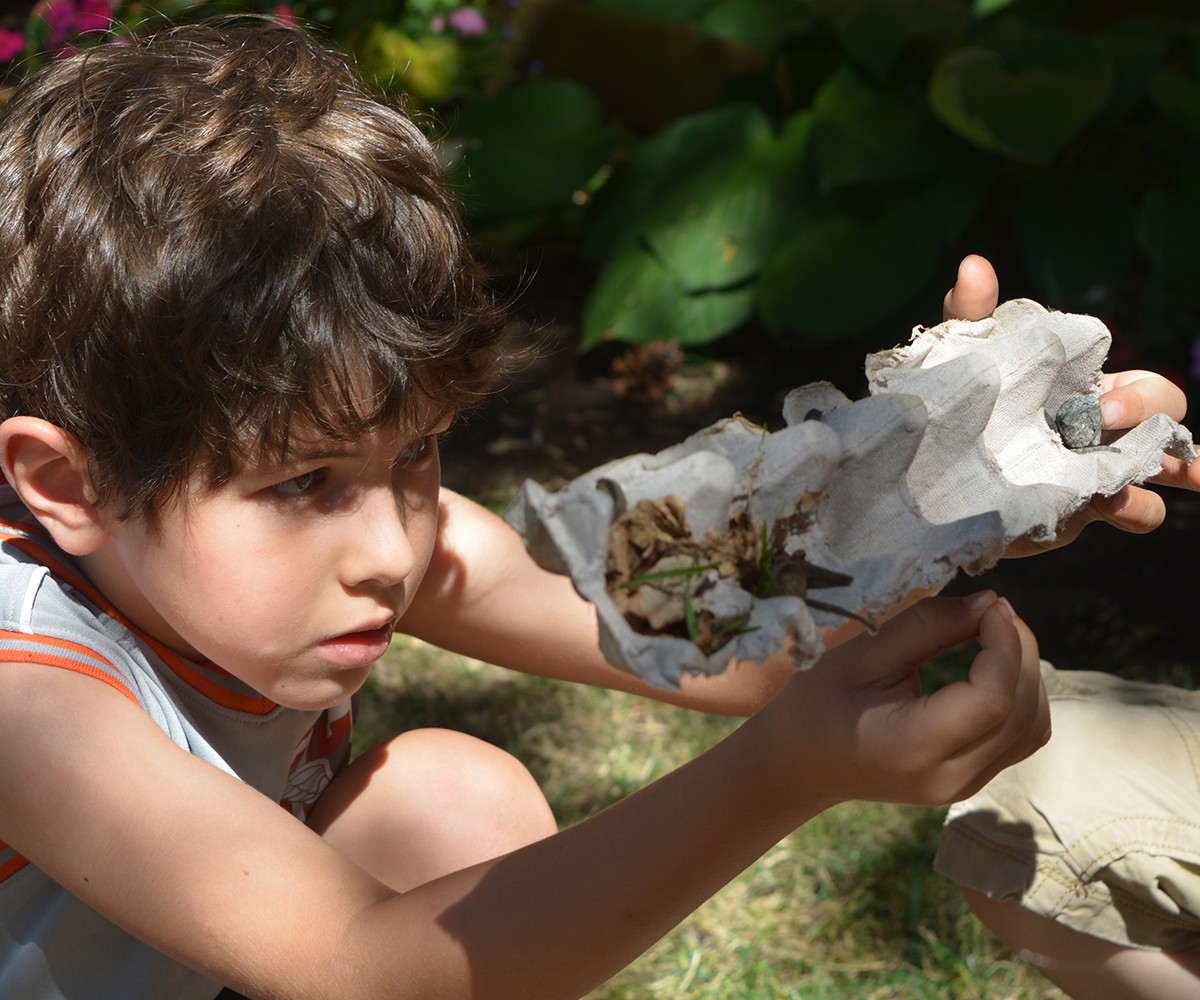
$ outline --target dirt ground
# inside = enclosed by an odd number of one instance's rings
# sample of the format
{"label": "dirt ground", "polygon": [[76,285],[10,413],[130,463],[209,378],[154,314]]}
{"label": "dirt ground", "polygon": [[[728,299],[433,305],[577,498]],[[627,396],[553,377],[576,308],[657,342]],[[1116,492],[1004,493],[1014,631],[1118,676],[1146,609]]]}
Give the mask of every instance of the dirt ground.
{"label": "dirt ground", "polygon": [[[861,353],[805,354],[805,363],[786,355],[763,356],[761,343],[723,354],[748,361],[690,364],[662,373],[679,359],[652,356],[625,360],[625,371],[613,370],[613,353],[578,359],[571,325],[544,316],[536,320],[537,336],[546,343],[542,359],[450,435],[443,452],[446,483],[502,506],[526,477],[552,488],[604,462],[638,452],[655,452],[736,411],[774,428],[781,424],[781,402],[788,388],[826,378],[854,399],[866,394]],[[1166,490],[1168,515],[1163,527],[1148,536],[1131,536],[1101,524],[1090,526],[1074,545],[1029,559],[1007,560],[978,578],[959,578],[947,592],[964,592],[987,584],[1008,597],[1037,633],[1043,656],[1064,668],[1105,670],[1128,676],[1191,685],[1196,645],[1190,560],[1200,534],[1200,496]],[[515,336],[531,335],[520,320],[514,327]]]}

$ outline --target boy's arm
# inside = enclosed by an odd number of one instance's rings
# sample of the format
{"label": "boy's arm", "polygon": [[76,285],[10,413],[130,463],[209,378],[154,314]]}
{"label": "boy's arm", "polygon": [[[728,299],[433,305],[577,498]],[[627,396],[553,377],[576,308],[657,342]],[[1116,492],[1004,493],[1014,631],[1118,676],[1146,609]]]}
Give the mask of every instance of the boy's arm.
{"label": "boy's arm", "polygon": [[[1185,393],[1172,382],[1153,372],[1136,370],[1101,376],[1103,424],[1105,429],[1131,428],[1155,414],[1164,413],[1179,422],[1185,418],[1187,401]],[[1128,532],[1146,533],[1160,526],[1165,516],[1164,501],[1158,493],[1135,486],[1128,486],[1111,497],[1097,496],[1069,520],[1050,543],[1023,540],[1008,549],[1008,556],[1025,556],[1061,546],[1075,539],[1087,524],[1101,520]],[[999,302],[999,281],[989,260],[978,255],[969,255],[960,264],[955,284],[945,296],[943,314],[946,319],[980,320],[992,314]],[[1151,480],[1155,484],[1200,490],[1200,461],[1188,465],[1173,456],[1163,455],[1163,472]]]}
{"label": "boy's arm", "polygon": [[[1005,604],[944,599],[926,601],[873,636],[847,644],[812,670],[794,675],[776,699],[706,754],[595,817],[525,849],[397,895],[373,880],[274,803],[170,743],[139,708],[105,685],[71,672],[35,665],[3,664],[0,675],[0,837],[104,915],[154,946],[253,997],[319,998],[578,998],[617,971],[794,827],[836,802],[857,797],[934,804],[961,797],[1044,742],[1049,730],[1035,642]],[[922,698],[916,666],[931,654],[978,634],[980,648],[969,679]]]}
{"label": "boy's arm", "polygon": [[663,690],[606,663],[599,649],[595,607],[578,595],[568,577],[543,570],[534,563],[517,532],[501,518],[461,496],[443,488],[440,499],[438,533],[433,558],[422,585],[398,628],[448,650],[523,672],[641,694],[675,704],[719,714],[748,715],[766,702],[794,671],[783,656],[765,664],[735,663],[717,677],[687,677],[679,691]]}

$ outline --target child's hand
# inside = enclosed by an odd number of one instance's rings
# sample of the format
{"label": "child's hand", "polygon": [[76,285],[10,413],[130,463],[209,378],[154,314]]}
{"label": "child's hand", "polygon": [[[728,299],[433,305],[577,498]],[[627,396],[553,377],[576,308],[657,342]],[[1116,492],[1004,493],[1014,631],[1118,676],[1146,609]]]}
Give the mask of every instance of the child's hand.
{"label": "child's hand", "polygon": [[[1183,421],[1187,402],[1185,394],[1176,384],[1152,372],[1136,370],[1102,375],[1100,381],[1103,392],[1100,398],[1104,429],[1129,428],[1158,413],[1164,413],[1177,421]],[[1009,557],[1029,555],[1070,542],[1091,522],[1104,521],[1122,530],[1134,533],[1147,533],[1159,527],[1165,518],[1165,504],[1161,494],[1131,485],[1110,496],[1096,496],[1061,528],[1051,543],[1036,543],[1024,538],[1006,552]],[[1193,461],[1190,466],[1172,455],[1162,455],[1162,473],[1150,479],[1152,483],[1200,491],[1200,461]]]}
{"label": "child's hand", "polygon": [[[962,799],[984,785],[994,774],[1032,753],[1049,739],[1050,721],[1035,638],[1007,603],[988,591],[967,599],[929,598],[884,625],[875,636],[862,636],[823,656],[811,669],[798,674],[770,707],[791,713],[794,730],[816,760],[799,763],[808,770],[806,781],[819,781],[832,799],[862,799],[932,805]],[[976,637],[981,647],[965,680],[954,682],[929,695],[921,695],[920,665],[932,655]]]}
{"label": "child's hand", "polygon": [[[1120,429],[1133,427],[1154,414],[1164,413],[1177,421],[1183,421],[1187,401],[1184,392],[1172,382],[1153,372],[1136,370],[1101,376],[1103,429]],[[1160,526],[1165,516],[1165,504],[1157,493],[1134,486],[1128,486],[1111,497],[1097,496],[1062,526],[1052,542],[1042,542],[1020,539],[1005,553],[1010,557],[1022,557],[1058,547],[1075,539],[1087,524],[1101,520],[1128,532],[1146,533]],[[999,299],[999,285],[996,273],[990,262],[979,255],[969,255],[960,264],[955,284],[944,297],[944,319],[980,320],[994,312]],[[1158,484],[1200,490],[1200,461],[1189,466],[1173,456],[1163,455],[1163,473],[1150,481]]]}

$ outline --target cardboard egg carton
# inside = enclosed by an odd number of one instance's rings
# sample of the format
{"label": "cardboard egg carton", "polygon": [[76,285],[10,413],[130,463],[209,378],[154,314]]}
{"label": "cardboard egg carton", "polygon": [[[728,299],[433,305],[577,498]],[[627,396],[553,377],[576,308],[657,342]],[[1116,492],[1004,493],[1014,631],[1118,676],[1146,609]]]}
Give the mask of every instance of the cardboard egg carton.
{"label": "cardboard egg carton", "polygon": [[597,606],[602,650],[609,662],[661,686],[677,686],[684,673],[719,674],[734,658],[759,662],[784,653],[800,668],[810,666],[833,638],[873,625],[919,596],[938,592],[962,570],[973,575],[993,566],[1017,538],[1052,541],[1062,523],[1096,494],[1109,495],[1160,472],[1163,452],[1192,460],[1191,433],[1163,414],[1081,451],[1067,447],[1054,420],[1065,400],[1099,395],[1097,380],[1112,338],[1094,317],[1049,311],[1029,299],[1004,302],[989,319],[914,329],[909,344],[867,356],[868,397],[853,401],[827,382],[810,384],[792,391],[784,402],[784,427],[771,433],[737,416],[720,421],[662,452],[632,456],[595,468],[553,493],[525,482],[507,515],[540,566],[569,575],[579,593]]}

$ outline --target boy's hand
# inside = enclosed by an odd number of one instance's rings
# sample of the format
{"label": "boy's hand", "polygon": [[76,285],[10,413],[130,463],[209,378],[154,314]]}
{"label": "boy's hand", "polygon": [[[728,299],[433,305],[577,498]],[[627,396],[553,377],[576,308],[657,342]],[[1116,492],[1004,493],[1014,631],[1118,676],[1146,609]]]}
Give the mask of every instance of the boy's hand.
{"label": "boy's hand", "polygon": [[[1010,557],[1021,557],[1058,547],[1075,539],[1088,523],[1104,521],[1118,528],[1135,533],[1146,533],[1160,526],[1165,516],[1165,505],[1158,493],[1135,486],[1128,486],[1110,497],[1097,496],[1064,524],[1052,542],[1034,542],[1028,539],[1018,540],[1005,554]],[[1186,411],[1186,396],[1178,386],[1154,372],[1136,370],[1101,376],[1103,424],[1104,429],[1131,428],[1156,413],[1164,413],[1177,421],[1182,421]],[[970,255],[961,262],[955,284],[944,299],[944,318],[978,320],[989,316],[999,302],[999,285],[995,271],[989,261],[979,255]],[[1163,455],[1163,472],[1150,482],[1200,491],[1200,461],[1189,466],[1173,456]]]}
{"label": "boy's hand", "polygon": [[[792,724],[819,761],[808,766],[832,798],[897,801],[927,806],[966,798],[1002,769],[1029,755],[1049,739],[1050,721],[1035,637],[1004,601],[985,591],[965,599],[929,598],[884,625],[874,637],[864,635],[826,654],[809,670],[799,673],[771,706],[793,714]],[[980,645],[967,678],[923,696],[919,668],[929,657],[975,637]]]}

